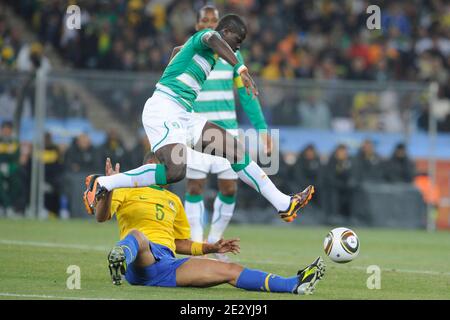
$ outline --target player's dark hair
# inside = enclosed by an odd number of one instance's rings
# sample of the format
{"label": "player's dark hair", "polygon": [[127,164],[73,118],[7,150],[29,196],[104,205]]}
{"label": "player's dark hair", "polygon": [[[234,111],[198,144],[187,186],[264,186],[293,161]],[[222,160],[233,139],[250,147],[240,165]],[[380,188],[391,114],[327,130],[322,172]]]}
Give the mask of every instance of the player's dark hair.
{"label": "player's dark hair", "polygon": [[208,10],[215,11],[218,13],[218,9],[213,5],[212,4],[208,4],[200,8],[197,12],[196,18],[197,24],[200,20],[202,15],[202,12],[204,12]]}
{"label": "player's dark hair", "polygon": [[226,29],[230,30],[230,31],[239,35],[244,39],[247,33],[247,28],[243,20],[238,15],[232,14],[228,14],[221,18],[216,29],[218,31],[220,31]]}
{"label": "player's dark hair", "polygon": [[157,157],[155,153],[154,152],[150,150],[144,156],[143,160],[143,164],[147,164],[150,161],[157,163],[159,162]]}

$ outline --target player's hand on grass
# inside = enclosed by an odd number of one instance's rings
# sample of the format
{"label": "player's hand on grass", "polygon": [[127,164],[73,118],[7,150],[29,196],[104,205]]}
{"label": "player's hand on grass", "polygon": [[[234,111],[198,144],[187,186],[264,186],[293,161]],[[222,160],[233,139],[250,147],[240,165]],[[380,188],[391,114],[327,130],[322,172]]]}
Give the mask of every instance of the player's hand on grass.
{"label": "player's hand on grass", "polygon": [[215,253],[228,253],[230,252],[234,254],[240,253],[240,247],[239,243],[240,239],[229,239],[227,240],[221,239],[214,244]]}
{"label": "player's hand on grass", "polygon": [[240,73],[241,78],[246,89],[246,91],[248,95],[252,95],[253,97],[259,95],[259,93],[255,83],[253,79],[250,75],[248,71],[249,70],[245,70]]}
{"label": "player's hand on grass", "polygon": [[106,160],[105,167],[105,175],[107,176],[114,175],[120,173],[120,164],[118,163],[116,163],[114,170],[110,159],[109,156]]}

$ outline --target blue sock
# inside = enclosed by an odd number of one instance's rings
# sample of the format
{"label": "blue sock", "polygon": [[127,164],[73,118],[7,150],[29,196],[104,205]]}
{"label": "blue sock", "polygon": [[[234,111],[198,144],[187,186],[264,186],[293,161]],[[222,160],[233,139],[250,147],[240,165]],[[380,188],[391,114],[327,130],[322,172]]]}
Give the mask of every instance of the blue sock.
{"label": "blue sock", "polygon": [[128,266],[130,264],[136,259],[139,246],[137,239],[132,235],[128,234],[123,240],[119,241],[116,245],[120,246],[123,248],[126,258],[126,262]]}
{"label": "blue sock", "polygon": [[282,292],[287,292],[291,293],[297,284],[298,279],[297,276],[292,277],[288,278],[281,277],[270,273],[263,272],[258,270],[254,270],[245,268],[241,273],[236,283],[236,287],[247,290],[254,291]]}

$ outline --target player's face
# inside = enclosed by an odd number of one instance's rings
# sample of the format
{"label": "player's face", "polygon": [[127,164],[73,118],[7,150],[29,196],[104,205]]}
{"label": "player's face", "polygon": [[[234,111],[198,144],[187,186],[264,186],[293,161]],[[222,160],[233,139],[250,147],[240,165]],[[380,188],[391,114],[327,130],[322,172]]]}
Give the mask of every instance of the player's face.
{"label": "player's face", "polygon": [[196,30],[198,31],[209,28],[210,29],[214,29],[217,27],[219,19],[219,15],[217,10],[202,10],[200,14],[200,18],[198,22],[197,20],[196,26]]}
{"label": "player's face", "polygon": [[233,51],[239,50],[242,43],[245,38],[245,36],[238,34],[228,30],[224,30],[223,34],[222,35],[223,39],[228,43]]}

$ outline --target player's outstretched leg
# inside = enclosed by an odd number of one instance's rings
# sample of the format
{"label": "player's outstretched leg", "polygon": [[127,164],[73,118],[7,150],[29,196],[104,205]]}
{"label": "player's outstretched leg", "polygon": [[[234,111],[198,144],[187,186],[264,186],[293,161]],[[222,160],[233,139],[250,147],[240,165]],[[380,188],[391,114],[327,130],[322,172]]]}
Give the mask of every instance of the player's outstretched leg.
{"label": "player's outstretched leg", "polygon": [[300,295],[305,294],[311,294],[314,292],[316,284],[322,279],[325,273],[325,264],[322,258],[318,257],[315,261],[303,269],[298,271],[297,275],[298,281],[297,285],[292,292]]}
{"label": "player's outstretched leg", "polygon": [[325,268],[322,258],[318,257],[315,261],[302,270],[298,271],[297,275],[292,277],[285,277],[265,272],[259,270],[249,269],[235,263],[229,263],[208,259],[201,259],[191,258],[176,270],[176,278],[177,286],[208,287],[226,283],[245,290],[252,291],[258,291],[288,293],[303,295],[312,294],[319,280],[324,276]]}
{"label": "player's outstretched leg", "polygon": [[310,201],[315,190],[313,186],[309,186],[301,192],[294,195],[286,195],[278,189],[264,172],[251,158],[249,154],[244,152],[243,145],[236,140],[236,138],[229,134],[222,128],[208,121],[207,121],[202,132],[201,146],[196,146],[196,149],[202,149],[204,152],[219,156],[225,157],[231,164],[232,169],[236,172],[239,178],[265,197],[278,211],[281,218],[287,222],[292,222],[296,217],[298,211]]}
{"label": "player's outstretched leg", "polygon": [[93,214],[95,205],[97,200],[108,192],[118,188],[122,188],[145,187],[151,185],[164,185],[180,181],[185,177],[186,171],[186,146],[182,144],[177,143],[175,144],[169,144],[157,149],[156,154],[152,152],[147,153],[144,160],[144,165],[132,170],[107,176],[103,176],[98,174],[90,175],[86,178],[86,190],[83,196],[84,203],[89,214]]}

